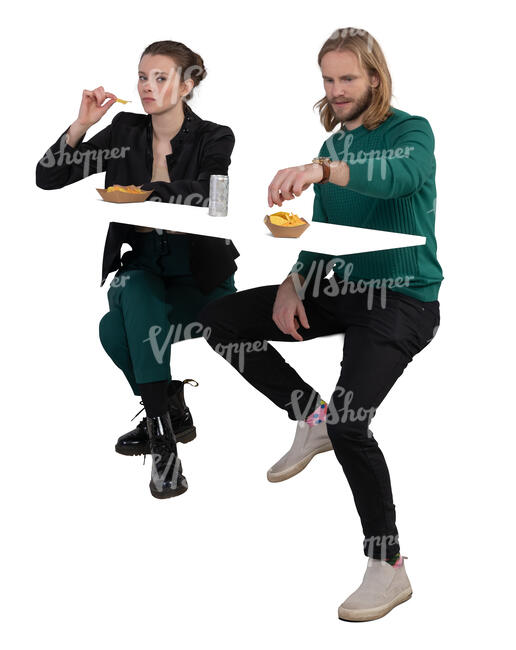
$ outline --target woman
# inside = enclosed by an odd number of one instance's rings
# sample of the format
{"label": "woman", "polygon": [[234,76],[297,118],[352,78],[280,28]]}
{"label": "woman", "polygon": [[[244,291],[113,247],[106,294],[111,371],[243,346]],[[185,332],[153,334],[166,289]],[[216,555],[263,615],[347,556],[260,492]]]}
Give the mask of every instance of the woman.
{"label": "woman", "polygon": [[[101,287],[111,271],[117,271],[108,292],[109,311],[100,322],[99,332],[102,345],[118,367],[122,369],[135,395],[140,395],[147,415],[134,430],[118,439],[116,450],[126,455],[151,452],[153,459],[150,489],[153,497],[166,498],[182,494],[188,487],[177,452],[176,438],[185,443],[195,438],[195,429],[183,395],[183,381],[171,381],[170,350],[172,342],[202,336],[202,327],[197,318],[198,311],[212,300],[235,292],[234,275],[238,253],[232,241],[117,223],[110,223],[104,250]],[[235,138],[231,129],[199,118],[187,104],[193,90],[207,74],[202,58],[183,44],[171,41],[159,41],[148,46],[141,55],[138,72],[138,90],[146,115],[126,112],[119,112],[109,125],[86,142],[82,142],[87,130],[105,114],[118,99],[100,87],[92,91],[84,90],[78,117],[49,149],[36,167],[36,184],[43,189],[57,189],[78,181],[91,174],[106,171],[105,186],[134,184],[152,192],[148,200],[207,205],[210,174],[227,174]],[[123,242],[129,243],[132,249],[119,258]]]}

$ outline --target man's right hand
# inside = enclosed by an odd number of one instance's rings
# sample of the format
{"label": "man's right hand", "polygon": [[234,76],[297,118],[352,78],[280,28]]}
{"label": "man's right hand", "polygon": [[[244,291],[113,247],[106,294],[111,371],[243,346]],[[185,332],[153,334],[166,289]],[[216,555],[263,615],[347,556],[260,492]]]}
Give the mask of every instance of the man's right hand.
{"label": "man's right hand", "polygon": [[[289,334],[296,340],[302,341],[303,339],[297,331],[300,323],[305,328],[310,328],[307,318],[303,303],[297,293],[292,279],[292,275],[289,275],[278,288],[273,308],[273,321],[284,334]],[[297,274],[301,284],[304,280],[302,275]]]}

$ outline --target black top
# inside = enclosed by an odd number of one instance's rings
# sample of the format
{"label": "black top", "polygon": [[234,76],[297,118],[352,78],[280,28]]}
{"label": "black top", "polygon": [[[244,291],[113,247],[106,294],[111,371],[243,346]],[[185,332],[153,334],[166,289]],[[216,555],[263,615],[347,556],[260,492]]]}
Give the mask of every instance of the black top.
{"label": "black top", "polygon": [[[200,119],[185,102],[184,107],[185,117],[181,129],[171,141],[172,153],[165,157],[171,182],[151,182],[153,165],[152,132],[151,115],[126,112],[117,113],[110,124],[85,143],[82,137],[74,148],[66,143],[67,128],[36,165],[36,185],[43,189],[58,189],[96,173],[105,172],[105,188],[114,185],[141,185],[144,190],[154,190],[147,200],[158,200],[207,207],[210,174],[227,174],[235,141],[231,128]],[[231,240],[190,234],[190,265],[193,277],[203,293],[209,293],[237,269],[234,259],[240,255]],[[111,221],[107,234],[103,258],[101,287],[110,273],[120,268],[120,252],[123,242],[131,244],[133,240],[134,226]]]}

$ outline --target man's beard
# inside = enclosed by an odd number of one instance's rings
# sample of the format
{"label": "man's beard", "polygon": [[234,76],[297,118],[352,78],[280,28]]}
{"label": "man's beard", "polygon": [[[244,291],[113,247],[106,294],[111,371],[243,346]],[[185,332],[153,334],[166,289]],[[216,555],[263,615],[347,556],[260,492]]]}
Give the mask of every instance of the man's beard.
{"label": "man's beard", "polygon": [[358,98],[355,103],[355,110],[351,113],[344,119],[339,118],[334,109],[332,104],[331,107],[336,119],[343,122],[351,122],[356,119],[369,107],[372,102],[372,98],[373,94],[371,86],[369,87],[362,96]]}

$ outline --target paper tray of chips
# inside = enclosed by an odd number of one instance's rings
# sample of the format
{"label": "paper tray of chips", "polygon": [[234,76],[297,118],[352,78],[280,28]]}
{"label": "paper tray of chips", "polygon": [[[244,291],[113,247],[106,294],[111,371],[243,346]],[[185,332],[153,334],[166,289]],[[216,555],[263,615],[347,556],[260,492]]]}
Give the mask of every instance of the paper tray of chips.
{"label": "paper tray of chips", "polygon": [[[116,203],[124,203],[143,202],[152,194],[152,190],[146,191],[139,190],[137,186],[132,185],[130,186],[119,186],[126,188],[125,191],[121,190],[113,190],[96,188],[104,201]],[[119,187],[117,186],[111,186],[114,187]]]}
{"label": "paper tray of chips", "polygon": [[296,226],[288,225],[276,225],[270,221],[270,215],[265,215],[264,222],[274,237],[283,238],[296,238],[302,235],[302,234],[310,225],[303,217],[298,218],[304,223]]}

